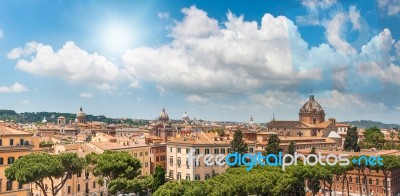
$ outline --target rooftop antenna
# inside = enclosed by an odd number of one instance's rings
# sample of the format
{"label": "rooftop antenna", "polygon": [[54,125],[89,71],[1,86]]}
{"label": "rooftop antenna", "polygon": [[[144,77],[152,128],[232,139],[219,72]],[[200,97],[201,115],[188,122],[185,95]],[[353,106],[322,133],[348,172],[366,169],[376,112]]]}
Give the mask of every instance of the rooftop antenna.
{"label": "rooftop antenna", "polygon": [[273,112],[273,117],[272,121],[275,121],[274,113]]}

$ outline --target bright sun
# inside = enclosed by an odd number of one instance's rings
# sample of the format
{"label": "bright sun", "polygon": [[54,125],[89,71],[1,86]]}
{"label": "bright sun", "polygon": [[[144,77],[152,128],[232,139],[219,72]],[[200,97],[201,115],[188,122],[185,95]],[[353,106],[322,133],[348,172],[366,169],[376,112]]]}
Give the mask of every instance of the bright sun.
{"label": "bright sun", "polygon": [[130,30],[129,26],[125,24],[116,22],[112,22],[112,23],[104,25],[101,30],[100,35],[101,44],[104,50],[105,50],[112,53],[120,53],[122,52],[131,46],[133,39],[133,34]]}

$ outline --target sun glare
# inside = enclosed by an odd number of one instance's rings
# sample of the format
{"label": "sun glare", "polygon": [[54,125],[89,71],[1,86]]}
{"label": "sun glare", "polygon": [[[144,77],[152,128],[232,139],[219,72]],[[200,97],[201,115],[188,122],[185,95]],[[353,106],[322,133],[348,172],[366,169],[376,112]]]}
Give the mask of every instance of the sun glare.
{"label": "sun glare", "polygon": [[120,53],[129,48],[132,43],[134,34],[132,33],[128,25],[122,23],[114,22],[113,22],[109,24],[105,24],[102,28],[100,34],[100,39],[103,50],[113,53]]}

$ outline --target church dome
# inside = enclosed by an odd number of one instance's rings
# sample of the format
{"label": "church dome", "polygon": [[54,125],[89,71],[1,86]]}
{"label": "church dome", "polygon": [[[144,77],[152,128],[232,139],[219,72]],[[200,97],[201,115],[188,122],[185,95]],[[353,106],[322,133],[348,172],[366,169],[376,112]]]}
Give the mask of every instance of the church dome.
{"label": "church dome", "polygon": [[184,113],[182,116],[183,121],[184,120],[188,120],[189,118],[188,114],[185,112]]}
{"label": "church dome", "polygon": [[164,107],[161,113],[160,111],[159,118],[159,120],[162,121],[168,121],[169,119],[168,112],[167,114]]}
{"label": "church dome", "polygon": [[319,103],[315,101],[314,96],[315,95],[310,95],[309,101],[308,101],[304,104],[300,110],[300,112],[310,112],[314,111],[318,112],[322,112],[324,111],[320,104]]}
{"label": "church dome", "polygon": [[77,117],[85,117],[85,113],[83,111],[82,107],[80,107],[80,111],[77,113]]}
{"label": "church dome", "polygon": [[46,117],[44,117],[44,120],[43,118],[42,123],[47,123]]}

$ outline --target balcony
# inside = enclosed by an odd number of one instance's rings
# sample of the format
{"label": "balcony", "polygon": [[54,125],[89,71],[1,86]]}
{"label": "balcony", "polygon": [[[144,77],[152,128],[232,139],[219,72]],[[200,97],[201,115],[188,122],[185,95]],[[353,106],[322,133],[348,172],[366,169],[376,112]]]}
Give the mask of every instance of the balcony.
{"label": "balcony", "polygon": [[29,151],[35,146],[31,145],[27,144],[28,145],[22,145],[16,144],[18,145],[8,146],[0,146],[0,152],[15,151]]}

